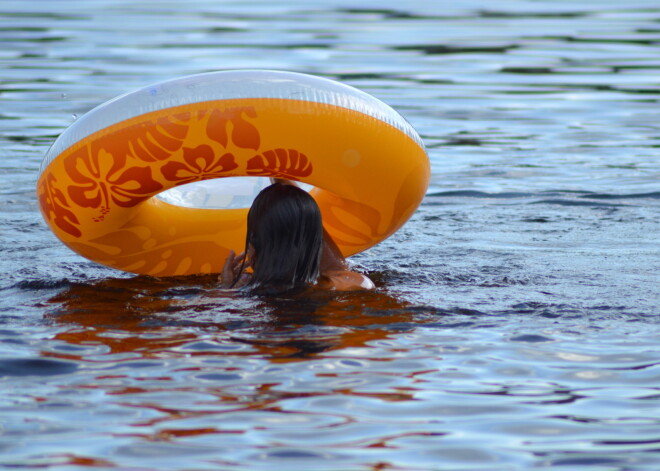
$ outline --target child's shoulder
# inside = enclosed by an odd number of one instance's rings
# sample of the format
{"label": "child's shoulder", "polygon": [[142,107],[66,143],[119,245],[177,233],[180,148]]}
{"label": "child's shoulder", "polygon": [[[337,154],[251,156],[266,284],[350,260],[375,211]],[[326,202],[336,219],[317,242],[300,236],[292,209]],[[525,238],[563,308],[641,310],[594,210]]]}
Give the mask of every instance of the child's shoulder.
{"label": "child's shoulder", "polygon": [[318,286],[323,289],[334,289],[340,291],[365,290],[373,289],[375,286],[371,279],[370,279],[365,275],[353,271],[345,270],[330,270],[323,273],[319,279]]}

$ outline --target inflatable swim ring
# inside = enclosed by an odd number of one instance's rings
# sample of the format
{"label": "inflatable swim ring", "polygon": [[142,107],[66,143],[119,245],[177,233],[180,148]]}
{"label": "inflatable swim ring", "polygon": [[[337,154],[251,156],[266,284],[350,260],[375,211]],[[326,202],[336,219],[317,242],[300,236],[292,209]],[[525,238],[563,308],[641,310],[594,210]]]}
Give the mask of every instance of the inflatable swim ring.
{"label": "inflatable swim ring", "polygon": [[37,185],[40,210],[51,229],[62,242],[85,258],[132,273],[165,276],[220,272],[228,250],[244,250],[247,208],[219,209],[179,206],[156,196],[173,187],[204,180],[246,176],[279,177],[306,183],[321,209],[324,225],[346,257],[364,250],[390,236],[406,222],[423,199],[431,172],[422,140],[408,122],[386,104],[359,90],[330,80],[302,74],[276,71],[253,70],[213,72],[162,82],[110,100],[81,117],[61,134],[44,157]]}

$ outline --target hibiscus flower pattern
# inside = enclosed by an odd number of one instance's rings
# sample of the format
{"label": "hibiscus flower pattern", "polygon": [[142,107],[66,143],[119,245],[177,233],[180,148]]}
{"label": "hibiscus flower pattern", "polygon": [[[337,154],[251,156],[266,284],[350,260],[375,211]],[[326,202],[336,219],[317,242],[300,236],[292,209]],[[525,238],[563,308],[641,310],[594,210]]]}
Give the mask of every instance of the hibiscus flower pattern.
{"label": "hibiscus flower pattern", "polygon": [[133,207],[163,189],[163,185],[152,178],[152,171],[150,167],[126,166],[126,157],[110,155],[105,149],[94,146],[87,146],[73,153],[64,159],[64,166],[72,184],[68,186],[67,192],[70,200],[82,208],[99,208],[101,213],[95,220],[102,221],[112,205],[116,205],[124,208]]}
{"label": "hibiscus flower pattern", "polygon": [[139,204],[170,188],[199,181],[232,176],[271,176],[300,180],[311,175],[313,170],[311,159],[300,151],[287,146],[289,131],[276,134],[259,126],[269,126],[272,118],[266,113],[263,117],[256,111],[261,102],[249,100],[244,105],[238,100],[228,107],[216,102],[191,104],[174,109],[159,110],[118,123],[87,137],[54,159],[40,177],[38,185],[39,203],[43,214],[58,237],[79,254],[103,264],[130,272],[163,276],[210,272],[217,270],[227,251],[223,237],[232,240],[245,222],[234,215],[227,219],[221,217],[209,224],[163,217],[167,224],[153,223],[160,220],[158,212],[164,210],[162,205]]}
{"label": "hibiscus flower pattern", "polygon": [[183,162],[175,161],[171,161],[162,166],[161,171],[164,177],[169,181],[175,182],[179,185],[212,178],[216,178],[226,176],[227,172],[234,170],[238,167],[233,154],[226,153],[217,158],[212,148],[209,145],[203,144],[193,148],[183,148]]}
{"label": "hibiscus flower pattern", "polygon": [[80,223],[75,213],[71,211],[70,206],[64,194],[57,186],[57,180],[52,174],[48,174],[46,178],[41,182],[38,188],[38,196],[39,202],[42,212],[47,220],[52,222],[63,231],[75,237],[80,237],[82,231],[76,226]]}

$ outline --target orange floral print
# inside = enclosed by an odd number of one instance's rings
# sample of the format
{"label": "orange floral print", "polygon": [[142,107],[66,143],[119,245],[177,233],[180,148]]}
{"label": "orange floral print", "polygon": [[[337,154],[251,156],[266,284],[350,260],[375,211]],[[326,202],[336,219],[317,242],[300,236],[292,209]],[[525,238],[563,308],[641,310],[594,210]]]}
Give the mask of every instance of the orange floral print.
{"label": "orange floral print", "polygon": [[247,163],[247,171],[248,175],[264,175],[287,178],[305,177],[311,175],[313,168],[312,164],[306,155],[294,149],[283,149],[280,148],[266,151],[249,159]]}
{"label": "orange floral print", "polygon": [[69,205],[63,192],[55,186],[57,179],[49,172],[42,180],[38,190],[38,196],[39,202],[42,212],[48,221],[52,221],[58,227],[65,232],[75,237],[80,237],[82,234],[78,227],[79,221],[75,213],[69,209]]}
{"label": "orange floral print", "polygon": [[126,157],[113,156],[101,148],[95,149],[90,153],[90,147],[85,147],[64,158],[64,166],[72,184],[68,188],[68,194],[72,201],[81,207],[94,208],[100,208],[103,213],[108,211],[112,203],[122,207],[132,207],[160,191],[164,187],[152,178],[152,172],[150,167],[126,167]]}
{"label": "orange floral print", "polygon": [[[348,246],[358,246],[369,243],[384,234],[379,229],[381,222],[381,215],[379,211],[372,207],[363,203],[351,200],[335,195],[330,195],[327,200],[328,206],[331,210],[324,213],[323,219],[324,225],[328,228],[332,228],[334,233],[333,237],[336,243]],[[353,219],[346,219],[346,214],[353,215]],[[342,211],[336,211],[335,208],[339,208]]]}
{"label": "orange floral print", "polygon": [[226,148],[230,142],[228,131],[229,124],[231,123],[231,143],[240,148],[258,150],[260,145],[260,136],[256,127],[247,121],[244,117],[253,118],[257,117],[255,109],[251,107],[236,107],[223,110],[213,110],[209,118],[206,131],[209,138],[219,143]]}
{"label": "orange floral print", "polygon": [[191,113],[181,113],[170,117],[162,117],[156,120],[143,122],[118,130],[111,134],[100,139],[100,145],[109,153],[118,158],[131,157],[147,162],[154,162],[166,160],[175,152],[180,149],[187,135],[191,118]]}
{"label": "orange floral print", "polygon": [[162,175],[168,180],[182,184],[225,176],[227,172],[234,170],[238,167],[234,157],[231,153],[226,153],[217,159],[212,148],[209,145],[203,144],[193,148],[183,148],[183,158],[186,163],[174,161],[168,162],[161,168]]}

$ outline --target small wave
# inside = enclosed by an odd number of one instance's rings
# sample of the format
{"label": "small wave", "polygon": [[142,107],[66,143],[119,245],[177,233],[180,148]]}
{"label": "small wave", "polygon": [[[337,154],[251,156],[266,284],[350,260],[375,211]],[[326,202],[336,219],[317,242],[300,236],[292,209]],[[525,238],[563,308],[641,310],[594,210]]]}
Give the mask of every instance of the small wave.
{"label": "small wave", "polygon": [[59,279],[50,280],[42,279],[22,280],[9,287],[10,288],[31,291],[45,290],[58,289],[72,286],[72,282],[67,278]]}
{"label": "small wave", "polygon": [[427,197],[443,198],[464,198],[487,199],[537,199],[531,204],[550,204],[568,206],[592,206],[615,207],[630,205],[626,201],[649,199],[655,200],[660,199],[660,192],[635,193],[627,194],[594,193],[586,191],[565,191],[559,190],[545,191],[536,193],[528,192],[503,192],[493,193],[475,190],[453,190],[449,191],[432,191],[426,194]]}
{"label": "small wave", "polygon": [[623,206],[627,206],[625,204],[611,203],[606,203],[594,201],[578,201],[570,199],[543,199],[541,200],[532,202],[531,204],[544,204],[566,206],[577,206],[600,207],[605,207],[614,208]]}
{"label": "small wave", "polygon": [[581,198],[585,198],[607,200],[614,200],[637,199],[660,199],[660,192],[651,192],[647,193],[625,194],[611,194],[591,193],[580,196]]}
{"label": "small wave", "polygon": [[657,316],[647,314],[633,310],[629,306],[621,305],[603,305],[580,306],[572,304],[556,303],[530,302],[513,304],[509,309],[498,311],[494,313],[495,315],[510,316],[522,315],[530,317],[540,317],[552,319],[562,318],[567,319],[579,319],[586,318],[593,320],[624,319],[635,322],[640,321],[657,323]]}
{"label": "small wave", "polygon": [[402,10],[398,10],[385,8],[340,8],[336,10],[341,13],[352,15],[379,15],[385,19],[426,19],[431,18],[428,16],[419,15],[417,14]]}
{"label": "small wave", "polygon": [[542,343],[551,342],[554,340],[548,337],[536,334],[522,334],[511,338],[510,340],[515,342],[528,343]]}
{"label": "small wave", "polygon": [[438,197],[458,197],[479,198],[502,199],[523,198],[527,198],[535,196],[533,193],[519,192],[509,192],[491,193],[473,190],[457,190],[453,191],[444,191],[427,193],[427,196]]}
{"label": "small wave", "polygon": [[78,369],[77,365],[71,362],[39,358],[15,358],[13,359],[5,359],[0,362],[0,377],[7,376],[52,376],[72,373]]}
{"label": "small wave", "polygon": [[417,44],[415,45],[405,45],[395,46],[390,49],[397,51],[411,51],[420,52],[426,55],[470,54],[501,54],[520,47],[519,45],[515,44],[496,45],[492,46],[487,45],[479,46],[458,46],[439,44]]}

